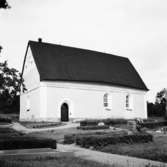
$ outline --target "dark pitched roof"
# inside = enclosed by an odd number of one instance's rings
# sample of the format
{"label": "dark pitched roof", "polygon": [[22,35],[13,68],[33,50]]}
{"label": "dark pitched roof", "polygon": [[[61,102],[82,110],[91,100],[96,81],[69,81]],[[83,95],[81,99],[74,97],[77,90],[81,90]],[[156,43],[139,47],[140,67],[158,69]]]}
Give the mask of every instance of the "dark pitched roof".
{"label": "dark pitched roof", "polygon": [[[131,63],[128,58],[121,57],[109,54],[88,50],[71,47],[40,42],[29,41],[28,45],[31,49],[38,70],[40,75],[40,80],[55,81],[65,81],[88,82],[92,82],[106,84],[111,85],[115,85],[133,88],[144,90],[148,90],[146,86],[137,72]],[[24,64],[23,67],[24,70]]]}

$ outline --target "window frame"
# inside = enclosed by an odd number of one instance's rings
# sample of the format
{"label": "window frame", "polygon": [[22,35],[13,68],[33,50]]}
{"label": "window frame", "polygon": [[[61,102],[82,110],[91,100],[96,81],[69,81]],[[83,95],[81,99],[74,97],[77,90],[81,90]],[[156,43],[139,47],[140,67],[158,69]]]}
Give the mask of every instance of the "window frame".
{"label": "window frame", "polygon": [[103,96],[103,107],[107,110],[111,110],[112,108],[112,94],[110,93],[105,93]]}
{"label": "window frame", "polygon": [[108,106],[108,93],[105,93],[103,97],[103,105],[106,109]]}
{"label": "window frame", "polygon": [[133,110],[133,98],[132,94],[128,93],[127,93],[125,97],[125,109],[131,111]]}

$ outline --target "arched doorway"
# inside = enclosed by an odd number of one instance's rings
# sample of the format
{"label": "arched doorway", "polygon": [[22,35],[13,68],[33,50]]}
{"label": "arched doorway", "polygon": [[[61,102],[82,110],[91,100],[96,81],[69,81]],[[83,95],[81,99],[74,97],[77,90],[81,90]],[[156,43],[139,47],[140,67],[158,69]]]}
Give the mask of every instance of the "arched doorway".
{"label": "arched doorway", "polygon": [[70,121],[69,120],[69,108],[67,103],[63,103],[61,106],[61,121],[66,122]]}

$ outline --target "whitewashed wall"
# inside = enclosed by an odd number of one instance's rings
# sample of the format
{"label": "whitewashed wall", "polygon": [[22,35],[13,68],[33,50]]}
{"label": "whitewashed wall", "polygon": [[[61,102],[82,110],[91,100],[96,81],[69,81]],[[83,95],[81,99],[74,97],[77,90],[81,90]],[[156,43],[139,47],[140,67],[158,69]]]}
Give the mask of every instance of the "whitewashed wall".
{"label": "whitewashed wall", "polygon": [[[47,108],[45,112],[46,117],[49,119],[53,118],[54,119],[59,118],[60,120],[60,115],[61,111],[60,110],[61,106],[64,102],[68,103],[69,107],[70,118],[140,118],[147,118],[145,95],[146,92],[138,90],[119,87],[115,87],[99,85],[95,84],[80,84],[76,83],[56,82],[42,82],[41,87],[46,88],[47,103],[44,105],[47,105]],[[106,92],[112,95],[112,110],[106,110],[103,104],[103,97]],[[133,96],[133,110],[130,111],[125,109],[125,98],[128,93]]]}
{"label": "whitewashed wall", "polygon": [[39,73],[36,66],[34,59],[32,55],[31,49],[29,47],[28,50],[25,63],[23,75],[24,82],[28,91],[32,91],[31,90],[36,88],[40,86],[40,78]]}
{"label": "whitewashed wall", "polygon": [[[32,55],[31,49],[29,47],[28,50],[25,65],[23,76],[27,91],[24,94],[22,91],[20,98],[20,120],[33,120],[37,119],[40,115],[40,106],[41,108],[40,101],[41,93],[40,86],[40,82],[39,73],[36,67],[36,65]],[[29,98],[29,103],[30,109],[31,110],[27,111],[27,101]]]}
{"label": "whitewashed wall", "polygon": [[[23,121],[32,121],[37,120],[40,116],[40,89],[38,88],[36,89],[35,89],[26,93],[22,94],[20,100],[20,120]],[[27,98],[29,97],[30,106],[30,110],[28,112],[27,109]]]}

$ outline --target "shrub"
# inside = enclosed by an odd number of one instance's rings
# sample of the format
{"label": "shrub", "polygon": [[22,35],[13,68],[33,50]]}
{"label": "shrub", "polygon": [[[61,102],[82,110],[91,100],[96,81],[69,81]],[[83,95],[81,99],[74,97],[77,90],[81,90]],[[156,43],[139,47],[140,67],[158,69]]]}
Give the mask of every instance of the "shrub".
{"label": "shrub", "polygon": [[58,126],[62,124],[60,123],[38,123],[40,124],[32,125],[32,128],[43,128],[47,127]]}
{"label": "shrub", "polygon": [[20,122],[22,125],[28,128],[45,128],[50,127],[63,125],[63,123],[61,122]]}
{"label": "shrub", "polygon": [[105,129],[109,129],[109,126],[107,125],[99,126],[95,125],[97,126],[81,126],[77,127],[77,129],[86,130],[96,130]]}
{"label": "shrub", "polygon": [[125,119],[113,119],[107,118],[109,119],[101,119],[97,120],[99,119],[91,120],[84,120],[80,122],[80,126],[97,126],[98,124],[98,123],[102,122],[106,125],[111,126],[109,125],[113,126],[111,125],[122,124],[127,124],[127,120]]}
{"label": "shrub", "polygon": [[124,119],[105,119],[104,122],[106,125],[110,125],[123,124],[127,124],[128,120]]}
{"label": "shrub", "polygon": [[143,133],[137,133],[139,134],[125,135],[112,135],[108,134],[100,135],[82,135],[76,136],[76,144],[86,148],[91,147],[97,148],[98,147],[103,147],[109,145],[121,143],[126,143],[130,144],[135,143],[142,143],[149,142],[153,140],[153,136],[151,134]]}
{"label": "shrub", "polygon": [[57,146],[57,144],[56,140],[50,139],[42,139],[26,137],[14,137],[16,138],[12,138],[0,139],[0,148],[1,150],[8,149],[22,149],[39,148],[54,148],[54,150]]}
{"label": "shrub", "polygon": [[80,122],[80,126],[97,126],[100,121],[98,120],[84,120]]}
{"label": "shrub", "polygon": [[141,127],[152,128],[150,129],[156,128],[162,126],[166,126],[167,125],[167,121],[158,121],[156,122],[145,122],[141,123]]}
{"label": "shrub", "polygon": [[108,132],[103,132],[99,131],[101,132],[93,132],[81,133],[77,133],[64,135],[64,144],[70,144],[75,143],[76,139],[77,136],[92,135],[92,134],[97,135],[103,135],[107,133]]}

